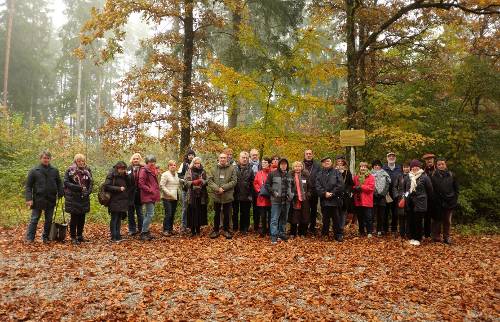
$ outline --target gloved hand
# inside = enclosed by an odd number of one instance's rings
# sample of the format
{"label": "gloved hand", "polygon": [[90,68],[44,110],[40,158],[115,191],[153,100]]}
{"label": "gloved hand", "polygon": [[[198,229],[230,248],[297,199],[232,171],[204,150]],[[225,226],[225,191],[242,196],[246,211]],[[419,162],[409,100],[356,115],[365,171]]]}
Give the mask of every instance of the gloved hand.
{"label": "gloved hand", "polygon": [[203,182],[203,180],[201,179],[195,179],[197,180],[193,180],[192,183],[194,186],[201,186]]}

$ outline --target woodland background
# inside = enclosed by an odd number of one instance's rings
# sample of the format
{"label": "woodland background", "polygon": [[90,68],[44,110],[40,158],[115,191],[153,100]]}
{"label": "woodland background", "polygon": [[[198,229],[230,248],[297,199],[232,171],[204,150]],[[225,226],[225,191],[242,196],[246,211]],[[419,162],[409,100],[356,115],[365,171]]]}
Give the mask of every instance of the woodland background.
{"label": "woodland background", "polygon": [[[132,152],[155,153],[163,170],[168,159],[180,160],[187,147],[194,147],[209,167],[215,163],[215,153],[227,145],[236,151],[258,147],[264,155],[278,154],[299,161],[306,146],[313,149],[317,157],[347,152],[339,144],[339,130],[353,128],[367,129],[367,145],[356,149],[358,160],[384,159],[388,150],[397,152],[399,162],[430,152],[446,157],[461,186],[460,205],[455,218],[462,223],[476,223],[467,229],[496,232],[500,216],[499,181],[500,139],[499,6],[493,1],[478,0],[462,1],[250,0],[64,0],[66,22],[57,28],[52,23],[49,0],[0,0],[0,57],[1,67],[0,78],[9,84],[2,88],[3,106],[0,129],[0,226],[13,226],[28,220],[22,194],[27,172],[37,161],[39,151],[48,148],[54,155],[54,163],[62,172],[70,163],[75,153],[84,152],[96,178],[96,189],[111,166],[120,159],[127,161]],[[93,199],[90,221],[108,221],[107,212]]]}

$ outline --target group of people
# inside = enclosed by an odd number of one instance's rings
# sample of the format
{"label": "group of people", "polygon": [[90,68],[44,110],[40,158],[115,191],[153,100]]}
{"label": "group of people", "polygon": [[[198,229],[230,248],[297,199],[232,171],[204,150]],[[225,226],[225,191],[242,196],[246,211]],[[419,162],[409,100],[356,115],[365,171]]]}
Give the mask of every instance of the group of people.
{"label": "group of people", "polygon": [[[233,160],[233,151],[227,147],[218,157],[216,166],[208,172],[204,167],[202,161],[193,150],[189,150],[179,167],[175,160],[168,161],[166,170],[161,174],[154,155],[144,157],[137,153],[132,156],[128,165],[122,161],[117,162],[108,174],[101,188],[109,197],[106,203],[110,216],[110,233],[112,241],[121,242],[121,221],[128,218],[128,235],[139,235],[142,240],[152,240],[150,229],[157,202],[162,202],[164,211],[163,233],[166,237],[174,234],[174,219],[179,202],[181,207],[181,233],[189,233],[193,236],[200,235],[201,226],[208,225],[208,204],[212,199],[214,212],[213,229],[209,237],[214,239],[220,236],[231,239],[235,230],[245,234],[250,231],[250,213],[253,212],[253,230],[263,237],[269,235],[272,243],[316,233],[318,210],[320,204],[322,222],[321,235],[328,238],[332,226],[335,240],[343,242],[347,214],[353,214],[353,223],[357,219],[360,236],[372,237],[375,233],[380,236],[392,233],[408,240],[413,245],[419,245],[425,236],[436,242],[451,243],[450,232],[452,214],[457,205],[458,187],[455,177],[447,168],[446,160],[429,153],[423,156],[424,164],[416,159],[398,166],[394,152],[387,153],[387,164],[375,159],[371,164],[360,162],[355,174],[350,171],[345,157],[341,154],[334,159],[327,156],[317,162],[311,149],[304,150],[304,160],[291,163],[286,159],[276,156],[260,158],[258,149],[240,152],[238,160]],[[83,234],[86,214],[90,211],[90,197],[93,185],[93,177],[83,154],[77,154],[61,180],[58,170],[50,164],[51,153],[41,152],[39,165],[30,170],[26,185],[26,201],[32,212],[26,238],[29,243],[34,241],[37,224],[42,213],[46,214],[42,240],[47,242],[53,214],[58,198],[65,197],[64,208],[70,215],[70,238],[75,245],[84,242]]]}

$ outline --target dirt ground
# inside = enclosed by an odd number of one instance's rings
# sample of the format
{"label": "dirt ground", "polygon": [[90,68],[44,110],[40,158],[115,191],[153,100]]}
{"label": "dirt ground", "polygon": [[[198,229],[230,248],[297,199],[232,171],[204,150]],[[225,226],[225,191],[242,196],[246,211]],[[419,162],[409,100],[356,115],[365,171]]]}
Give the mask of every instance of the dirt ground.
{"label": "dirt ground", "polygon": [[107,226],[101,225],[86,225],[88,242],[77,246],[55,243],[43,245],[37,232],[37,243],[27,245],[23,241],[25,227],[0,230],[0,320],[102,320],[258,320],[350,320],[354,321],[377,320],[500,320],[499,252],[500,236],[456,237],[452,246],[427,242],[417,248],[392,237],[366,239],[356,237],[353,229],[349,231],[343,243],[317,238],[296,239],[271,246],[270,241],[251,234],[245,236],[237,235],[231,240],[209,240],[207,227],[201,237],[192,239],[184,236],[160,237],[158,225],[152,231],[158,238],[151,242],[130,239],[118,244],[109,243]]}

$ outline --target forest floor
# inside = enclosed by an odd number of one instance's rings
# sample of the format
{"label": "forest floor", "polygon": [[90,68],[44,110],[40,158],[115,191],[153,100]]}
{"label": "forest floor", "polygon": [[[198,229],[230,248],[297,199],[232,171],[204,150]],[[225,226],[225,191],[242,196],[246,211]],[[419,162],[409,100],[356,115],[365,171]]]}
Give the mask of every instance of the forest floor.
{"label": "forest floor", "polygon": [[392,237],[366,239],[356,237],[353,229],[349,230],[345,242],[339,243],[318,238],[297,239],[272,245],[269,240],[250,234],[245,236],[237,235],[231,240],[209,240],[207,227],[202,237],[193,239],[183,236],[159,237],[156,225],[153,230],[158,238],[151,242],[130,239],[118,244],[108,242],[108,226],[88,224],[86,229],[89,242],[76,246],[66,243],[42,244],[39,240],[29,245],[23,242],[25,227],[0,230],[0,320],[198,320],[351,320],[355,321],[374,320],[500,320],[500,236],[455,237],[453,246],[426,242],[419,248]]}

